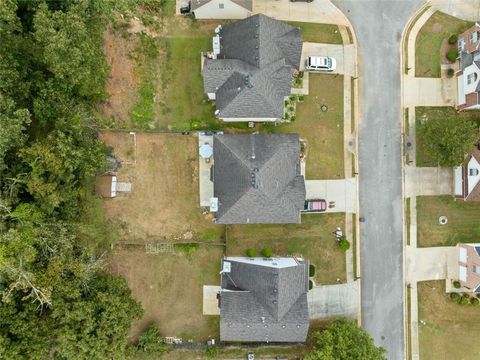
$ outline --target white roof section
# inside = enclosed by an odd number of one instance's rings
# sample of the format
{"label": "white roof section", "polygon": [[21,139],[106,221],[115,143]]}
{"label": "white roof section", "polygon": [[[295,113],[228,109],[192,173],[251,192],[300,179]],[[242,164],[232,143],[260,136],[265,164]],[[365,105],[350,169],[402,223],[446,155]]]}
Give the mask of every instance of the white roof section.
{"label": "white roof section", "polygon": [[459,278],[462,282],[466,282],[467,280],[467,268],[464,266],[459,266]]}
{"label": "white roof section", "polygon": [[463,263],[466,263],[467,261],[467,249],[463,248],[464,247],[459,247],[459,261]]}
{"label": "white roof section", "polygon": [[461,166],[454,168],[454,194],[457,196],[463,196],[463,177],[462,170],[463,170]]}
{"label": "white roof section", "polygon": [[[472,156],[469,161],[468,164],[468,194],[472,193],[471,192],[480,180],[480,165],[478,161]],[[472,170],[474,174],[470,175],[471,174],[471,170]]]}
{"label": "white roof section", "polygon": [[295,258],[291,257],[273,257],[269,258],[257,257],[252,258],[246,257],[226,257],[225,260],[251,264],[275,268],[285,268],[299,265]]}

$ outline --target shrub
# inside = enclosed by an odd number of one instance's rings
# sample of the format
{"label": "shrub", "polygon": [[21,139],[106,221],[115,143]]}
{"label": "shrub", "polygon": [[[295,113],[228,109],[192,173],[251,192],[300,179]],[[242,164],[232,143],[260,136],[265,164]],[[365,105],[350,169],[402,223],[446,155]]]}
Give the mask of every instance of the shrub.
{"label": "shrub", "polygon": [[458,293],[453,292],[453,293],[448,294],[450,295],[450,299],[455,302],[459,302],[459,301],[461,297]]}
{"label": "shrub", "polygon": [[343,236],[339,239],[338,243],[340,247],[342,250],[346,251],[350,248],[350,244],[348,240],[347,240],[345,236]]}
{"label": "shrub", "polygon": [[311,280],[309,280],[309,289],[310,291],[313,287],[313,281]]}
{"label": "shrub", "polygon": [[465,305],[470,303],[470,298],[467,294],[463,294],[459,301],[460,306],[461,305]]}
{"label": "shrub", "polygon": [[456,280],[452,282],[454,283],[453,284],[454,288],[458,289],[461,288],[461,284],[460,281]]}
{"label": "shrub", "polygon": [[447,75],[448,77],[452,77],[455,73],[455,70],[453,68],[449,68],[447,71]]}
{"label": "shrub", "polygon": [[284,117],[285,120],[290,120],[290,116],[287,112]]}
{"label": "shrub", "polygon": [[309,267],[309,277],[311,277],[315,276],[315,271],[316,269],[314,265],[312,264],[310,264]]}
{"label": "shrub", "polygon": [[449,37],[448,42],[451,46],[452,45],[456,44],[458,40],[458,36],[455,34],[453,34]]}
{"label": "shrub", "polygon": [[208,359],[212,359],[216,357],[218,352],[217,347],[213,346],[208,346],[205,351],[205,354]]}
{"label": "shrub", "polygon": [[299,79],[303,78],[304,74],[303,70],[302,72],[301,70],[298,75],[298,78],[301,78]]}
{"label": "shrub", "polygon": [[478,305],[480,302],[480,300],[479,299],[475,297],[471,297],[470,299],[470,303],[473,305]]}
{"label": "shrub", "polygon": [[246,251],[247,258],[248,257],[255,257],[256,255],[256,250],[252,248],[248,248]]}
{"label": "shrub", "polygon": [[296,95],[291,95],[290,98],[291,101],[296,101],[297,99]]}
{"label": "shrub", "polygon": [[271,248],[263,248],[261,251],[261,255],[264,257],[268,258],[272,257],[273,253]]}
{"label": "shrub", "polygon": [[291,122],[292,120],[292,122],[296,120],[296,116],[294,115],[292,115],[290,119]]}
{"label": "shrub", "polygon": [[446,56],[449,61],[453,63],[454,62],[455,62],[458,56],[458,51],[455,47],[454,49],[449,50]]}
{"label": "shrub", "polygon": [[285,107],[288,107],[289,103],[289,101],[287,100],[284,101]]}
{"label": "shrub", "polygon": [[289,106],[288,109],[291,113],[292,112],[294,111],[294,107],[293,106]]}
{"label": "shrub", "polygon": [[303,102],[305,98],[304,95],[300,95],[298,98],[299,101],[302,102]]}
{"label": "shrub", "polygon": [[137,346],[138,350],[148,353],[153,354],[159,354],[165,351],[167,347],[167,345],[163,343],[163,339],[157,326],[151,325],[142,332],[138,339]]}

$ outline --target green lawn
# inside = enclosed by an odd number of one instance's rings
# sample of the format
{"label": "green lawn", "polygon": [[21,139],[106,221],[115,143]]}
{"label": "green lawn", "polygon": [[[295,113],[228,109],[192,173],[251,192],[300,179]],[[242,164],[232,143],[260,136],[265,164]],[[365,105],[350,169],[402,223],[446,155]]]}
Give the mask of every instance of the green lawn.
{"label": "green lawn", "polygon": [[[480,208],[480,203],[472,202],[455,201],[451,196],[422,196],[417,198],[418,247],[441,246],[453,246],[460,242],[478,242],[480,238],[480,224],[479,220]],[[449,222],[444,225],[440,225],[438,220],[441,215],[447,216]]]}
{"label": "green lawn", "polygon": [[[267,127],[267,131],[289,133],[299,133],[301,138],[306,140],[307,146],[306,171],[306,179],[333,179],[344,178],[344,126],[343,103],[343,76],[328,74],[317,74],[309,73],[309,94],[302,103],[297,104],[296,121],[276,127],[271,126]],[[321,111],[321,105],[326,105],[329,109],[325,112]]]}
{"label": "green lawn", "polygon": [[331,24],[308,23],[306,22],[287,22],[291,25],[300,29],[303,39],[306,42],[326,43],[335,44],[343,44],[342,38],[339,30],[337,25]]}
{"label": "green lawn", "polygon": [[320,284],[335,284],[338,277],[342,282],[346,282],[346,273],[345,254],[339,247],[332,233],[337,226],[344,228],[345,222],[345,214],[307,214],[302,216],[302,224],[272,225],[240,225],[228,226],[227,243],[227,255],[245,256],[246,249],[255,248],[258,256],[262,248],[271,248],[275,256],[281,256],[293,254],[301,254],[316,266],[315,281]]}
{"label": "green lawn", "polygon": [[[430,281],[418,283],[419,329],[419,334],[420,356],[421,360],[450,360],[454,359],[463,360],[475,360],[479,359],[480,349],[480,344],[477,340],[479,328],[480,308],[478,305],[460,305],[450,300],[445,292],[445,281]],[[425,324],[419,322],[424,320]]]}
{"label": "green lawn", "polygon": [[440,77],[441,61],[441,49],[443,41],[453,34],[459,34],[463,32],[473,25],[473,22],[464,21],[446,14],[437,11],[423,26],[417,36],[415,46],[416,51],[415,56],[415,76],[420,77]]}
{"label": "green lawn", "polygon": [[458,112],[452,107],[416,107],[415,112],[416,122],[415,120],[416,136],[416,166],[422,167],[431,166],[438,166],[437,162],[428,155],[425,149],[425,143],[423,139],[422,126],[421,127],[422,122],[432,119],[448,117],[453,122],[461,119],[464,120],[476,121],[480,127],[480,111],[468,111]]}

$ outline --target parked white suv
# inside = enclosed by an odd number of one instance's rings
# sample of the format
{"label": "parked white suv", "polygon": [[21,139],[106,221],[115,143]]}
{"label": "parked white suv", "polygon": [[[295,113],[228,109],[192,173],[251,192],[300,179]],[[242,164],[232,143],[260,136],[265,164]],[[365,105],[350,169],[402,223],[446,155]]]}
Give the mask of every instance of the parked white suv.
{"label": "parked white suv", "polygon": [[335,59],[331,57],[315,56],[311,56],[307,58],[305,62],[305,66],[306,70],[313,71],[328,71],[326,72],[334,71],[336,68],[336,61]]}

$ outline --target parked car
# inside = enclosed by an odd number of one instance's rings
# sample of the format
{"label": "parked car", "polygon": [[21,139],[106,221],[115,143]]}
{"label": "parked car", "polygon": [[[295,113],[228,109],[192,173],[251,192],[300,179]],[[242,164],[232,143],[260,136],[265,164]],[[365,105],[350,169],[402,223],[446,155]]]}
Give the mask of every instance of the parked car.
{"label": "parked car", "polygon": [[310,56],[306,59],[305,64],[305,68],[310,71],[329,71],[327,72],[334,71],[336,68],[336,61],[335,59],[331,57],[315,56]]}
{"label": "parked car", "polygon": [[247,360],[253,360],[255,359],[254,354],[253,352],[249,352],[247,355]]}
{"label": "parked car", "polygon": [[312,2],[314,0],[289,0],[292,2],[300,1],[304,1],[308,3]]}
{"label": "parked car", "polygon": [[304,210],[306,212],[322,212],[326,211],[327,207],[327,203],[326,200],[322,199],[311,199],[313,200],[309,200],[305,201]]}

